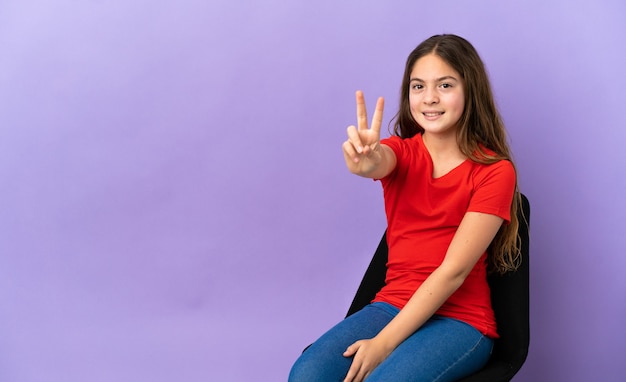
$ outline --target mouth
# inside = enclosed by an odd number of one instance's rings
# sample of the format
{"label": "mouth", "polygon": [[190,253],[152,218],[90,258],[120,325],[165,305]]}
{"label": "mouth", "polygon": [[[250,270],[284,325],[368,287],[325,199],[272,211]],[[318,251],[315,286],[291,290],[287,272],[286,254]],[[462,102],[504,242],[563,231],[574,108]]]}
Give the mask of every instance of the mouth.
{"label": "mouth", "polygon": [[423,112],[422,114],[426,117],[437,117],[444,114],[444,112]]}
{"label": "mouth", "polygon": [[422,114],[427,121],[434,121],[439,119],[444,113],[445,112],[422,112]]}

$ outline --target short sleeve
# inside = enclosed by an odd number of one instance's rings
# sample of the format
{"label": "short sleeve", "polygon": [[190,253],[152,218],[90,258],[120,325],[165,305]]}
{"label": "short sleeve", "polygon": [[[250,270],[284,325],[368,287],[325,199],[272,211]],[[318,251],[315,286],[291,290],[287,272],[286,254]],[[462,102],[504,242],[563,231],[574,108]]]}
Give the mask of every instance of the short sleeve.
{"label": "short sleeve", "polygon": [[510,212],[516,185],[516,175],[515,170],[511,162],[507,160],[502,160],[493,164],[484,167],[475,173],[473,181],[474,183],[473,191],[467,211],[485,213],[495,215],[502,218],[508,223],[511,219]]}
{"label": "short sleeve", "polygon": [[379,180],[384,184],[390,181],[400,174],[405,174],[408,168],[416,163],[416,161],[420,161],[420,154],[421,148],[419,139],[422,135],[417,135],[411,138],[402,138],[398,136],[393,136],[381,140],[380,143],[389,147],[394,153],[396,157],[396,165],[392,172],[384,178]]}
{"label": "short sleeve", "polygon": [[406,152],[404,142],[400,137],[396,136],[392,136],[388,138],[381,139],[380,144],[388,146],[394,153],[396,157],[396,166],[392,172],[385,177],[381,179],[373,179],[376,181],[380,180],[384,184],[390,181],[390,179],[394,178],[398,170],[398,167],[402,167],[402,164],[405,163],[405,156]]}
{"label": "short sleeve", "polygon": [[396,156],[398,162],[402,163],[406,161],[407,150],[406,143],[403,139],[397,136],[392,136],[381,140],[380,143],[390,147]]}

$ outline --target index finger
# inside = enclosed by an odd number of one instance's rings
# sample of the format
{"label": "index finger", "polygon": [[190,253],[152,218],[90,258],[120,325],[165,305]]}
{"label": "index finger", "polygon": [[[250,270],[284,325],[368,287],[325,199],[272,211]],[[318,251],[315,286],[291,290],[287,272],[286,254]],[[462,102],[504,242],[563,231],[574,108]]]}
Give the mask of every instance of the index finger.
{"label": "index finger", "polygon": [[358,130],[368,130],[368,123],[367,114],[364,97],[363,92],[359,90],[356,93],[356,100],[357,118],[357,122]]}
{"label": "index finger", "polygon": [[384,99],[383,97],[379,97],[377,101],[375,110],[373,115],[373,119],[371,127],[372,130],[379,134],[380,134],[383,116],[384,103]]}

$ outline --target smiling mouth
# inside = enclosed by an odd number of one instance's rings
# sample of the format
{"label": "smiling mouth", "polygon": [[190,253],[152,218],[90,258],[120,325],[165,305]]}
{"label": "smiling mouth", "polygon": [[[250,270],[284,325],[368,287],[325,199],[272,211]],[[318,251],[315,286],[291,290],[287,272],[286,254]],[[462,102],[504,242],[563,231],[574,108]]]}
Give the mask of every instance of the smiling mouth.
{"label": "smiling mouth", "polygon": [[421,113],[426,117],[436,117],[441,115],[445,113],[443,112],[423,112],[425,113]]}

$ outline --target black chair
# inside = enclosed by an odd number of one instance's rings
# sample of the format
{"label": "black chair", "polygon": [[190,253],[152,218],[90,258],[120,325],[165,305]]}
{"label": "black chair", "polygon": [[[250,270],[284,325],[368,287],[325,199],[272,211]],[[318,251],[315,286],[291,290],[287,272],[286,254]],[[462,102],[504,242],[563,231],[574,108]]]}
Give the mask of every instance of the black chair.
{"label": "black chair", "polygon": [[[528,199],[522,194],[522,207],[518,214],[522,261],[520,267],[514,272],[510,272],[503,275],[495,274],[488,276],[488,280],[491,290],[492,305],[495,313],[500,338],[495,341],[493,353],[487,365],[480,371],[461,380],[461,382],[499,382],[510,381],[523,365],[528,354],[529,340],[529,235],[530,207]],[[385,283],[386,267],[388,252],[385,232],[367,269],[347,314],[348,316],[358,311],[371,302],[376,294]]]}

